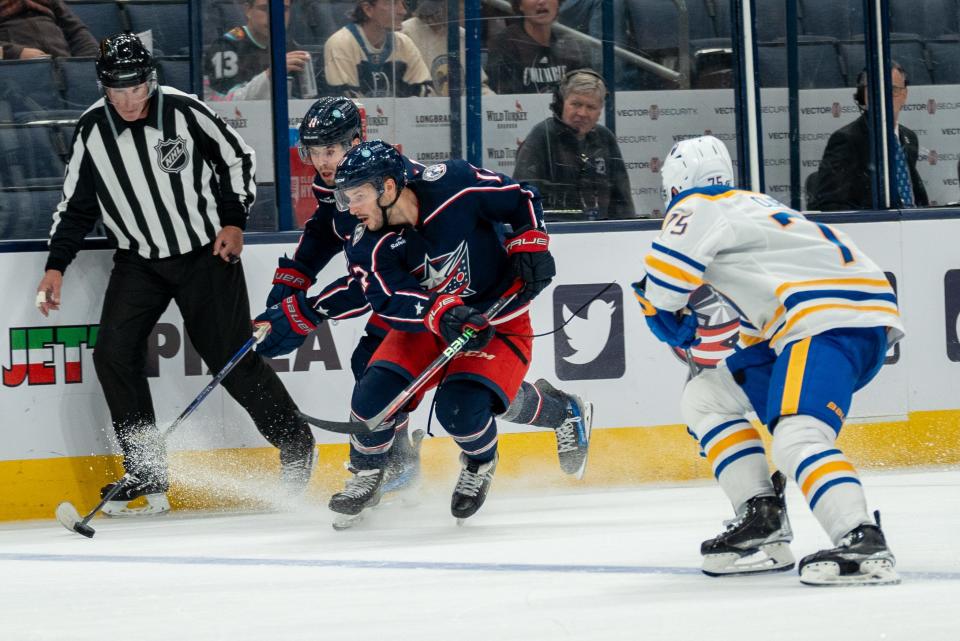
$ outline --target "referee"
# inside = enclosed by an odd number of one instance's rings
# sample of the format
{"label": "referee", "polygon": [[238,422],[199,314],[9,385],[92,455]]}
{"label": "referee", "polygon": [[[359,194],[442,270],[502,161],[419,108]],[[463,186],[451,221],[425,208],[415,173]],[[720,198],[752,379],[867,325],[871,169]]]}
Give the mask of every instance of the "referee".
{"label": "referee", "polygon": [[[60,307],[63,274],[99,217],[116,251],[100,319],[100,331],[93,358],[128,473],[135,478],[104,511],[121,514],[167,511],[168,483],[165,448],[158,431],[144,367],[149,334],[172,299],[183,315],[186,331],[206,364],[217,372],[251,335],[250,311],[240,255],[247,216],[255,197],[254,152],[225,122],[194,97],[157,83],[154,59],[135,35],[128,32],[103,39],[95,66],[104,97],[87,109],[77,124],[63,188],[63,197],[54,214],[45,273],[38,287],[37,305],[44,316]],[[275,372],[255,352],[249,352],[222,383],[231,396],[243,406],[266,439],[280,450],[281,476],[289,493],[305,488],[315,462],[314,438]],[[126,503],[146,495],[147,507],[132,510]]]}

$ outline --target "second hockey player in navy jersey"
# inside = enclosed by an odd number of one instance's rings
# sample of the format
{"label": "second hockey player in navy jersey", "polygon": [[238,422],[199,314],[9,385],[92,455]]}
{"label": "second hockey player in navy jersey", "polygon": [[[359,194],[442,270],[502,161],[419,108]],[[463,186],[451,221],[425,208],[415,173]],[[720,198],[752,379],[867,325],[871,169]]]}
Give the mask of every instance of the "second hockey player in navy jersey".
{"label": "second hockey player in navy jersey", "polygon": [[[356,104],[345,97],[325,97],[315,102],[306,112],[300,126],[299,148],[301,160],[312,165],[316,172],[313,188],[318,204],[316,211],[306,224],[293,258],[280,257],[267,302],[268,310],[258,317],[258,322],[271,322],[273,330],[257,351],[265,356],[277,356],[295,350],[323,318],[339,320],[369,313],[370,307],[354,278],[346,276],[325,287],[318,296],[307,297],[307,291],[315,282],[317,274],[335,257],[340,255],[353,234],[357,221],[349,212],[338,211],[334,199],[334,171],[346,152],[362,140],[362,119]],[[555,429],[560,466],[567,473],[580,478],[584,473],[588,450],[592,405],[579,397],[554,388],[548,381],[541,379],[532,384],[524,382],[514,402],[501,417],[505,421]],[[406,413],[397,419],[397,436],[387,461],[388,475],[381,492],[402,488],[419,470],[418,446],[423,432],[416,429],[408,435]],[[362,375],[371,356],[390,328],[378,314],[372,314],[351,359],[352,370],[357,379]],[[416,177],[425,168],[401,155],[408,180]]]}

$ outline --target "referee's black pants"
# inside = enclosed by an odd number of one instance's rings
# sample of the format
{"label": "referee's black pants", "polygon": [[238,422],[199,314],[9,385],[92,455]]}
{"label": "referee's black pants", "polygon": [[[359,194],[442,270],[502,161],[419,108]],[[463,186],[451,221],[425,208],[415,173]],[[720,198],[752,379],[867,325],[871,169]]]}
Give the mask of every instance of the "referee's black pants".
{"label": "referee's black pants", "polygon": [[[213,372],[218,372],[252,335],[248,296],[241,262],[232,265],[213,255],[209,245],[183,255],[157,260],[148,260],[129,250],[117,250],[106,292],[93,359],[129,473],[148,466],[164,477],[166,468],[163,443],[157,436],[156,420],[145,369],[148,337],[171,300],[175,301],[183,317],[187,334],[203,360]],[[296,460],[306,455],[315,443],[309,427],[299,418],[295,404],[276,374],[259,355],[250,351],[222,382],[225,389],[250,415],[261,434],[280,451],[281,460]]]}

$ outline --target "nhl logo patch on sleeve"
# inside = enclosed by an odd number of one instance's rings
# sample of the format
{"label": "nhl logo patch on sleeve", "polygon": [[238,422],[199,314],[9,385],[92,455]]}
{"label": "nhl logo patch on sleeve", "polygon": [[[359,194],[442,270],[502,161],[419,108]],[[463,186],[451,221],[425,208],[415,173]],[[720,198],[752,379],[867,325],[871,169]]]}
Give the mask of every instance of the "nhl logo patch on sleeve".
{"label": "nhl logo patch on sleeve", "polygon": [[189,160],[189,154],[186,147],[186,140],[179,136],[176,139],[159,141],[154,147],[157,153],[158,164],[161,170],[168,173],[178,173],[184,169],[187,165]]}
{"label": "nhl logo patch on sleeve", "polygon": [[426,168],[423,173],[422,179],[426,181],[435,181],[441,178],[447,172],[447,166],[444,164],[435,164]]}

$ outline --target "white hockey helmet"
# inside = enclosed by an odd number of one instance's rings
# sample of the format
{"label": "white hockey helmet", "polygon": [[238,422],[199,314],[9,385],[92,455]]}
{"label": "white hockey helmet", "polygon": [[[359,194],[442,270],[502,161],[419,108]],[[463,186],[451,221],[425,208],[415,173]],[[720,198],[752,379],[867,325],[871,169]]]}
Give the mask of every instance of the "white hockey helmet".
{"label": "white hockey helmet", "polygon": [[662,181],[662,196],[667,207],[677,194],[690,188],[717,185],[734,186],[734,180],[731,157],[724,143],[715,137],[708,135],[684,140],[675,144],[669,153],[661,169]]}

